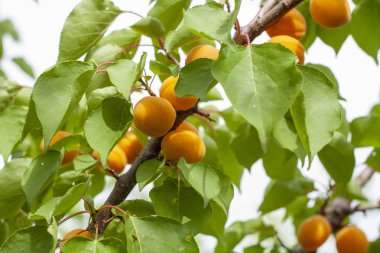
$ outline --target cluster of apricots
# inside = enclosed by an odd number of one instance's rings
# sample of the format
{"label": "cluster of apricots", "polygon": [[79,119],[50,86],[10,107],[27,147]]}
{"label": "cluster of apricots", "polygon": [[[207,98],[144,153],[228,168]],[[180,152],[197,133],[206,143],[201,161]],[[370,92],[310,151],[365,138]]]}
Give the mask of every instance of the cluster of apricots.
{"label": "cluster of apricots", "polygon": [[[305,36],[306,32],[306,21],[302,14],[296,9],[292,9],[266,30],[267,34],[272,38],[267,42],[274,43],[278,43],[286,47],[294,53],[298,58],[300,64],[304,64],[304,48],[302,44],[299,40]],[[334,29],[342,27],[350,21],[351,15],[349,5],[347,0],[311,0],[309,6],[310,14],[316,23],[324,27]]]}
{"label": "cluster of apricots", "polygon": [[[128,164],[132,164],[138,156],[142,150],[144,146],[143,144],[136,134],[131,131],[129,131],[114,147],[109,154],[108,159],[108,166],[106,166],[117,174],[122,173],[127,163]],[[99,153],[95,151],[92,154],[95,159],[99,160]]]}
{"label": "cluster of apricots", "polygon": [[[301,223],[298,229],[297,235],[298,241],[302,248],[308,251],[312,252],[318,249],[327,239],[332,233],[333,229],[328,220],[324,216],[320,215],[315,215],[308,218]],[[336,240],[336,246],[339,253],[364,253],[368,252],[369,247],[369,243],[363,231],[356,227],[352,226],[346,226],[341,229],[337,232],[335,236]]]}
{"label": "cluster of apricots", "polygon": [[[144,146],[139,137],[130,130],[119,142],[111,151],[108,157],[108,168],[119,174],[123,171],[126,164],[129,163],[129,164],[133,163],[139,154],[142,150]],[[66,151],[64,155],[62,163],[64,165],[71,163],[74,159],[80,152],[80,148],[75,148],[77,149]],[[49,144],[49,147],[53,145],[60,140],[71,135],[69,132],[63,131],[58,131],[54,136]],[[95,150],[92,154],[95,159],[99,159],[99,154]],[[44,150],[43,140],[40,147],[42,153]]]}
{"label": "cluster of apricots", "polygon": [[[134,124],[138,130],[148,136],[155,137],[163,137],[161,145],[163,155],[166,160],[172,162],[178,162],[181,156],[189,163],[195,163],[201,161],[205,154],[205,145],[200,137],[196,128],[188,122],[184,122],[178,127],[172,131],[176,118],[176,111],[180,111],[187,110],[195,106],[198,101],[198,97],[192,96],[180,97],[176,95],[175,90],[178,81],[178,77],[171,76],[164,80],[160,89],[160,97],[150,96],[142,98],[134,107]],[[193,61],[202,58],[207,58],[215,61],[219,55],[219,50],[212,46],[208,45],[200,45],[193,48],[188,54],[185,63],[188,64]]]}

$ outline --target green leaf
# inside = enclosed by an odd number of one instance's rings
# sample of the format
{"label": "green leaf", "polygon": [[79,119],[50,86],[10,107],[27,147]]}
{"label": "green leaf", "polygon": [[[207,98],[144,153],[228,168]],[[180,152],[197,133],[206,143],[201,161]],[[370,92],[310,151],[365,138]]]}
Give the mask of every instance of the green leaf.
{"label": "green leaf", "polygon": [[267,175],[271,178],[281,180],[293,180],[297,166],[298,159],[295,154],[286,149],[284,149],[277,144],[273,140],[269,144],[267,152],[263,158],[263,164]]}
{"label": "green leaf", "polygon": [[235,21],[232,21],[233,18],[231,13],[225,12],[224,10],[213,5],[205,5],[201,6],[197,6],[190,9],[185,13],[184,21],[184,25],[191,30],[191,32],[203,37],[217,40],[218,41],[231,47],[235,44],[231,37],[231,29]]}
{"label": "green leaf", "polygon": [[31,227],[24,229],[20,229],[15,233],[4,243],[0,249],[0,253],[4,253],[19,252],[22,250],[22,252],[30,252],[49,253],[53,252],[54,248],[55,248],[54,239],[51,234],[47,231],[47,227],[37,226],[33,226],[35,227]]}
{"label": "green leaf", "polygon": [[301,43],[302,43],[305,49],[309,49],[309,48],[313,43],[315,40],[317,36],[316,34],[317,30],[317,25],[314,20],[311,16],[309,9],[310,3],[310,1],[302,1],[297,7],[297,8],[302,14],[305,18],[307,24],[306,25],[307,28],[305,37],[301,39]]}
{"label": "green leaf", "polygon": [[146,52],[141,56],[139,64],[137,64],[130,60],[124,59],[118,61],[114,64],[107,68],[107,71],[109,75],[110,80],[118,89],[124,96],[125,98],[129,99],[131,91],[134,86],[138,80],[141,76],[145,65],[146,57]]}
{"label": "green leaf", "polygon": [[330,80],[324,73],[315,68],[307,66],[299,66],[304,78],[302,89],[291,109],[291,113],[299,136],[309,156],[309,165],[310,165],[314,156],[326,145],[332,140],[334,131],[338,129],[341,123],[341,105],[339,104],[338,95],[333,83]]}
{"label": "green leaf", "polygon": [[120,97],[121,99],[121,95],[117,89],[113,86],[108,86],[108,87],[96,89],[90,93],[92,94],[89,97],[87,102],[88,106],[90,112],[96,109],[101,103],[104,99],[114,97]]}
{"label": "green leaf", "polygon": [[139,186],[139,190],[141,191],[144,187],[155,179],[158,175],[162,162],[154,159],[152,159],[144,162],[140,165],[136,173],[136,180]]}
{"label": "green leaf", "polygon": [[103,100],[99,106],[91,113],[85,123],[84,128],[85,136],[90,146],[100,154],[103,165],[107,165],[108,163],[107,159],[110,152],[119,140],[124,136],[132,121],[133,117],[130,111],[130,105],[127,100],[120,98],[112,98],[112,97]]}
{"label": "green leaf", "polygon": [[191,187],[178,187],[173,182],[165,181],[163,185],[153,188],[149,194],[155,209],[157,215],[174,219],[185,224],[191,230],[194,235],[199,233],[203,225],[211,215],[211,206],[204,207],[204,202],[201,196]]}
{"label": "green leaf", "polygon": [[163,36],[165,33],[165,29],[163,25],[160,20],[154,17],[148,17],[150,16],[143,18],[131,26],[132,29],[137,32],[146,36],[154,38]]}
{"label": "green leaf", "polygon": [[11,153],[16,145],[21,140],[22,136],[22,131],[24,127],[28,110],[28,108],[24,106],[11,106],[6,109],[0,113],[0,153],[3,157],[6,162],[8,157]]}
{"label": "green leaf", "polygon": [[368,253],[375,253],[380,252],[380,239],[378,239],[370,243],[370,247]]}
{"label": "green leaf", "polygon": [[37,195],[44,190],[47,186],[49,182],[55,174],[57,170],[60,166],[62,158],[62,155],[59,151],[49,150],[47,153],[41,154],[35,158],[33,160],[31,164],[28,168],[23,175],[21,183],[24,192],[27,200],[30,206]]}
{"label": "green leaf", "polygon": [[219,170],[216,170],[217,173],[221,183],[221,189],[218,195],[214,199],[215,203],[219,205],[221,207],[227,217],[230,205],[230,204],[234,196],[234,190],[231,179],[226,175]]}
{"label": "green leaf", "polygon": [[113,2],[109,0],[82,0],[72,11],[66,20],[61,34],[59,52],[58,62],[62,62],[68,60],[73,60],[77,59],[90,50],[90,48],[96,44],[101,38],[107,29],[113,21],[121,12],[118,8],[114,6]]}
{"label": "green leaf", "polygon": [[63,252],[68,253],[82,252],[91,253],[127,253],[126,246],[123,241],[116,238],[112,237],[103,238],[99,240],[91,240],[87,238],[79,237],[74,237],[65,243],[63,248]]}
{"label": "green leaf", "polygon": [[139,199],[136,199],[132,200],[128,200],[123,202],[118,206],[129,213],[130,215],[138,217],[142,217],[154,215],[156,214],[153,206],[152,203],[145,200]]}
{"label": "green leaf", "polygon": [[196,96],[201,98],[201,100],[206,100],[206,95],[209,90],[217,83],[211,73],[211,69],[215,61],[208,59],[198,59],[188,64],[180,70],[178,82],[175,87],[175,92],[179,97],[188,96]]}
{"label": "green leaf", "polygon": [[26,62],[24,58],[19,57],[16,57],[12,58],[12,61],[21,69],[28,75],[33,78],[35,77],[33,70],[30,65]]}
{"label": "green leaf", "polygon": [[[141,35],[132,30],[128,29],[120,29],[122,30],[117,30],[112,32],[108,35],[102,38],[101,39],[97,44],[97,46],[103,46],[107,44],[112,44],[117,46],[123,48],[125,52],[124,56],[128,59],[132,59],[136,52],[138,47],[136,45],[140,44]],[[125,50],[127,48],[129,50]]]}
{"label": "green leaf", "polygon": [[203,228],[202,233],[209,235],[216,236],[214,237],[220,238],[222,237],[224,230],[225,224],[227,221],[227,214],[224,212],[222,207],[214,201],[210,201],[210,205],[212,209],[212,215],[208,220],[206,224]]}
{"label": "green leaf", "polygon": [[306,155],[306,152],[300,139],[296,131],[295,124],[292,118],[286,116],[279,121],[278,121],[273,131],[273,136],[280,146],[291,151],[297,155],[299,159],[303,162]]}
{"label": "green leaf", "polygon": [[166,32],[170,31],[175,29],[182,20],[184,11],[189,7],[191,0],[157,0],[155,4],[152,9],[148,12],[148,16],[156,18],[160,20]]}
{"label": "green leaf", "polygon": [[105,62],[113,62],[119,59],[123,58],[124,52],[125,50],[121,47],[117,45],[111,44],[105,44],[107,45],[100,46],[95,49],[88,54],[86,56],[85,61],[89,63],[94,62],[92,63],[99,64]]}
{"label": "green leaf", "polygon": [[18,33],[14,26],[12,21],[8,19],[5,19],[0,22],[0,36],[1,38],[3,34],[4,35],[8,34],[14,39],[12,40],[19,41],[20,39],[19,35]]}
{"label": "green leaf", "polygon": [[330,46],[334,49],[337,55],[339,51],[350,33],[350,24],[348,24],[341,28],[335,29],[333,29],[325,28],[321,26],[317,26],[317,31],[316,31],[319,38],[326,44]]}
{"label": "green leaf", "polygon": [[171,219],[157,216],[147,217],[140,217],[126,216],[125,225],[127,240],[128,253],[159,252],[170,252],[193,253],[198,253],[199,251],[198,247],[190,231],[183,225]]}
{"label": "green leaf", "polygon": [[348,183],[352,176],[355,165],[355,161],[354,150],[352,146],[346,139],[343,135],[338,132],[336,132],[332,141],[321,150],[318,154],[319,158],[329,174],[336,182],[341,183]]}
{"label": "green leaf", "polygon": [[187,164],[183,158],[181,158],[177,166],[181,171],[181,173],[184,177],[195,190],[203,197],[205,206],[206,206],[210,199],[214,198],[220,193],[221,187],[221,183],[219,178],[217,174],[213,168],[206,164],[199,163],[195,164]]}
{"label": "green leaf", "polygon": [[197,41],[202,39],[202,37],[198,36],[195,34],[182,22],[183,23],[180,23],[176,30],[172,31],[167,34],[165,42],[165,46],[168,52],[170,52],[180,47],[189,43]]}
{"label": "green leaf", "polygon": [[379,148],[375,148],[371,153],[367,159],[366,162],[367,166],[368,165],[374,170],[378,172],[380,172],[380,150]]}
{"label": "green leaf", "polygon": [[377,0],[364,0],[359,3],[356,7],[352,14],[351,34],[360,47],[368,54],[373,57],[373,58],[377,64],[378,60],[377,56],[379,51],[380,45],[380,30],[376,28],[380,27],[380,17],[379,13],[380,9],[380,2]]}
{"label": "green leaf", "polygon": [[251,125],[247,124],[242,124],[236,132],[237,133],[236,137],[232,140],[231,144],[231,148],[234,152],[236,157],[241,165],[242,165],[246,168],[250,169],[253,164],[263,156],[263,153],[257,131]]}
{"label": "green leaf", "polygon": [[290,203],[298,197],[302,196],[313,190],[313,183],[302,179],[296,179],[298,180],[286,181],[274,180],[267,186],[263,201],[258,209],[264,213],[272,211],[285,206]]}
{"label": "green leaf", "polygon": [[266,250],[259,245],[255,245],[253,246],[249,246],[251,247],[244,248],[244,253],[264,253],[265,251]]}
{"label": "green leaf", "polygon": [[90,79],[94,72],[94,70],[92,66],[85,63],[73,61],[69,61],[57,65],[42,74],[37,80],[33,90],[32,98],[35,104],[36,112],[39,120],[43,128],[44,141],[46,149],[51,139],[59,128],[61,127],[65,119],[79,102],[88,86]]}
{"label": "green leaf", "polygon": [[53,198],[41,206],[32,214],[31,213],[30,219],[36,219],[34,220],[42,219],[46,219],[50,224],[52,216],[57,216],[66,214],[72,208],[78,203],[82,196],[84,196],[86,192],[89,187],[89,179],[86,183],[81,183],[74,186],[70,189],[62,196]]}
{"label": "green leaf", "polygon": [[219,162],[218,166],[219,165],[225,174],[231,178],[235,185],[240,186],[240,180],[244,170],[244,168],[239,162],[234,152],[230,147],[230,143],[232,142],[232,138],[233,136],[230,130],[224,126],[221,126],[216,129],[216,136],[214,136],[215,140],[217,144],[217,148],[216,150]]}
{"label": "green leaf", "polygon": [[380,125],[380,116],[372,113],[366,117],[361,117],[354,120],[350,123],[350,129],[352,134],[351,143],[356,147],[368,147],[366,146],[380,147],[380,133],[379,129]]}
{"label": "green leaf", "polygon": [[97,160],[94,159],[91,155],[87,154],[82,154],[84,155],[79,155],[75,157],[74,162],[73,160],[74,169],[78,171],[83,171],[93,167],[97,164]]}
{"label": "green leaf", "polygon": [[19,209],[22,207],[26,200],[24,193],[21,186],[21,182],[23,174],[29,165],[32,159],[26,158],[21,159],[14,159],[9,163],[5,165],[5,167],[0,170],[0,219],[4,219],[14,217],[19,213]]}
{"label": "green leaf", "polygon": [[301,82],[302,78],[295,64],[297,59],[293,54],[280,45],[270,43],[257,46],[245,47],[237,47],[234,51],[227,48],[223,50],[213,68],[213,75],[222,85],[234,108],[251,124],[256,128],[263,147],[267,145],[268,139],[271,132],[276,124],[284,115],[288,110],[296,97],[301,87]]}

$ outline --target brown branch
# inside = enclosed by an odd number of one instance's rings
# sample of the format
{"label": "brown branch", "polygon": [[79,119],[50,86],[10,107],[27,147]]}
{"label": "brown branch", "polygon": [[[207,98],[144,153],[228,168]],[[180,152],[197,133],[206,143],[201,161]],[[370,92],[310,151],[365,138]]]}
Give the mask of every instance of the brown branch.
{"label": "brown branch", "polygon": [[[157,137],[153,138],[150,138],[148,142],[135,161],[132,165],[128,172],[120,176],[115,185],[111,193],[106,201],[104,205],[108,205],[117,206],[125,200],[137,183],[136,178],[136,174],[137,170],[142,163],[148,160],[157,158],[161,150],[161,142],[164,137]],[[103,233],[107,225],[106,221],[111,218],[112,214],[109,208],[105,209],[102,209],[97,213],[93,222],[96,222],[92,225],[99,224],[99,233]],[[189,116],[194,113],[198,110],[197,104],[192,108],[185,111],[177,111],[177,114],[175,122],[171,130],[175,129]]]}
{"label": "brown branch", "polygon": [[355,181],[357,185],[361,188],[364,187],[373,176],[375,172],[372,168],[368,167],[367,167],[356,177]]}
{"label": "brown branch", "polygon": [[[268,0],[264,6],[262,7],[257,16],[250,21],[247,25],[241,28],[241,36],[249,35],[248,36],[251,42],[252,41],[272,24],[275,22],[293,8],[304,1],[302,0],[283,0],[277,4],[278,0]],[[248,43],[245,41],[244,39],[244,43]]]}

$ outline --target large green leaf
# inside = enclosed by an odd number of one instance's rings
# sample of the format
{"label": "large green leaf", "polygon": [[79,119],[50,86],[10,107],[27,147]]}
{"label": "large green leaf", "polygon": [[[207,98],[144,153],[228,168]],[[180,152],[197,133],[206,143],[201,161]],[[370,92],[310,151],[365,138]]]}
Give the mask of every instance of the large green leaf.
{"label": "large green leaf", "polygon": [[180,169],[183,176],[198,193],[203,197],[205,205],[206,206],[210,199],[214,198],[220,193],[221,187],[221,183],[219,178],[217,174],[214,169],[210,166],[206,164],[201,163],[193,164],[187,164],[185,160],[181,158],[178,164],[178,168]]}
{"label": "large green leaf", "polygon": [[120,139],[124,136],[132,121],[133,117],[130,110],[130,105],[127,100],[121,98],[111,97],[103,100],[98,106],[89,116],[84,125],[85,136],[90,146],[99,153],[103,164],[106,165],[107,163],[108,154],[118,141]]}
{"label": "large green leaf", "polygon": [[263,158],[263,164],[267,175],[271,178],[281,180],[290,180],[294,178],[295,172],[297,165],[298,160],[295,154],[288,150],[281,147],[275,142],[271,141],[269,144],[267,152]]}
{"label": "large green leaf", "polygon": [[251,124],[257,129],[261,142],[264,147],[267,145],[268,139],[275,125],[283,116],[287,112],[297,95],[301,87],[301,75],[295,64],[297,59],[290,51],[277,44],[270,43],[258,46],[238,47],[234,50],[227,48],[223,50],[213,68],[213,75],[222,85],[234,108]]}
{"label": "large green leaf", "polygon": [[36,111],[38,118],[42,125],[45,145],[45,149],[53,136],[63,123],[64,120],[75,106],[78,104],[89,84],[90,79],[93,74],[94,70],[92,66],[83,62],[73,61],[69,61],[57,65],[45,72],[38,78],[34,87],[32,97],[35,104]]}
{"label": "large green leaf", "polygon": [[136,63],[132,61],[127,59],[123,59],[118,61],[114,64],[107,68],[107,70],[110,80],[118,89],[124,96],[125,98],[129,99],[132,88],[134,87],[141,76],[145,65],[146,53],[145,53],[140,57],[140,62],[136,64]]}
{"label": "large green leaf", "polygon": [[6,164],[4,168],[0,170],[0,219],[4,219],[9,218],[16,216],[26,200],[24,193],[21,186],[21,182],[23,174],[26,169],[29,165],[32,159],[26,158],[20,159],[13,159],[10,163]]}
{"label": "large green leaf", "polygon": [[45,189],[49,182],[55,174],[61,163],[62,157],[61,153],[57,151],[53,150],[49,150],[47,153],[41,154],[35,158],[33,160],[31,164],[28,168],[23,175],[21,183],[24,192],[29,205],[31,205],[33,201],[38,194]]}
{"label": "large green leaf", "polygon": [[304,78],[302,89],[291,109],[291,113],[299,136],[309,156],[309,165],[310,165],[314,156],[326,145],[332,140],[334,131],[340,127],[341,121],[341,106],[339,103],[337,91],[334,85],[324,73],[315,68],[307,66],[299,66],[302,72]]}
{"label": "large green leaf", "polygon": [[31,227],[24,229],[20,229],[14,234],[4,243],[0,249],[0,253],[26,252],[50,253],[54,251],[55,245],[53,236],[48,232],[47,227],[37,226],[33,226],[35,227]]}
{"label": "large green leaf", "polygon": [[146,17],[141,19],[130,27],[137,32],[143,35],[154,38],[163,36],[165,33],[165,29],[163,25],[159,19],[154,17]]}
{"label": "large green leaf", "polygon": [[113,2],[109,0],[82,0],[73,10],[68,17],[64,25],[61,35],[58,61],[61,62],[68,60],[73,60],[77,59],[90,50],[101,38],[112,22],[121,12],[118,8],[114,6]]}
{"label": "large green leaf", "polygon": [[128,253],[144,253],[167,252],[190,253],[198,253],[199,251],[198,247],[190,231],[183,225],[171,219],[157,216],[145,217],[140,217],[126,216],[125,225],[127,240]]}
{"label": "large green leaf", "polygon": [[298,179],[296,180],[288,181],[284,181],[274,180],[267,186],[263,201],[260,206],[259,210],[265,213],[272,211],[285,206],[290,203],[298,197],[304,195],[313,190],[313,183],[302,179]]}
{"label": "large green leaf", "polygon": [[366,146],[380,147],[380,130],[379,132],[380,124],[380,115],[375,113],[371,113],[365,117],[361,117],[354,120],[350,123],[350,128],[352,135],[351,141],[354,147],[368,147]]}
{"label": "large green leaf", "polygon": [[150,192],[150,197],[156,211],[157,215],[174,219],[185,224],[191,230],[193,235],[198,234],[200,231],[203,225],[211,215],[211,206],[204,207],[204,202],[201,196],[191,187],[178,187],[173,182],[165,181],[163,185],[153,188]]}
{"label": "large green leaf", "polygon": [[139,43],[141,38],[140,34],[139,34],[132,30],[128,29],[120,29],[122,30],[117,30],[102,38],[97,44],[97,46],[103,46],[108,44],[112,44],[117,46],[123,48],[124,54],[127,59],[132,59],[136,52],[138,47],[137,46]]}
{"label": "large green leaf", "polygon": [[380,26],[380,1],[376,0],[364,0],[359,3],[356,7],[352,14],[352,27],[351,31],[352,35],[359,46],[377,62],[378,62],[377,56],[380,46],[380,29],[377,28]]}
{"label": "large green leaf", "polygon": [[26,119],[27,111],[28,113],[28,108],[24,106],[13,106],[9,107],[0,113],[0,153],[3,157],[6,162],[8,157],[12,151],[15,146],[20,140],[22,136],[22,133]]}
{"label": "large green leaf", "polygon": [[151,159],[146,161],[140,165],[136,173],[136,180],[139,186],[139,190],[141,191],[145,186],[151,182],[158,176],[161,166],[164,165],[161,161],[155,159]]}
{"label": "large green leaf", "polygon": [[263,156],[263,152],[261,148],[260,141],[256,129],[249,124],[243,124],[238,128],[236,137],[232,140],[231,144],[231,148],[234,152],[236,157],[241,165],[242,165],[246,168],[250,169],[253,164]]}
{"label": "large green leaf", "polygon": [[350,33],[350,24],[338,29],[333,29],[325,28],[321,26],[317,26],[317,30],[316,31],[319,38],[325,43],[333,48],[337,54]]}
{"label": "large green leaf", "polygon": [[185,13],[184,21],[184,25],[191,30],[191,32],[197,35],[208,38],[214,39],[227,45],[232,47],[234,46],[234,42],[231,37],[231,29],[235,20],[232,21],[233,17],[231,13],[226,12],[222,9],[213,5],[205,5],[201,6],[197,6],[190,9]]}
{"label": "large green leaf", "polygon": [[214,61],[207,59],[198,59],[188,64],[180,70],[179,77],[178,81],[175,87],[175,93],[179,96],[189,96],[191,95],[199,97],[203,100],[206,100],[206,95],[209,90],[216,84],[216,80],[214,78],[211,73],[211,69],[213,65]]}
{"label": "large green leaf", "polygon": [[103,238],[99,240],[91,240],[87,238],[79,237],[74,237],[65,243],[63,249],[63,253],[74,253],[78,252],[93,253],[127,253],[126,246],[123,241],[116,238],[112,237]]}
{"label": "large green leaf", "polygon": [[352,176],[355,165],[355,161],[354,150],[352,146],[346,139],[343,135],[338,132],[336,132],[332,141],[321,150],[318,154],[318,156],[324,166],[330,175],[336,182],[341,183],[348,183]]}
{"label": "large green leaf", "polygon": [[148,12],[148,16],[156,18],[160,20],[166,32],[166,33],[170,31],[175,29],[182,20],[184,11],[189,7],[191,0],[157,0],[155,4],[152,9]]}

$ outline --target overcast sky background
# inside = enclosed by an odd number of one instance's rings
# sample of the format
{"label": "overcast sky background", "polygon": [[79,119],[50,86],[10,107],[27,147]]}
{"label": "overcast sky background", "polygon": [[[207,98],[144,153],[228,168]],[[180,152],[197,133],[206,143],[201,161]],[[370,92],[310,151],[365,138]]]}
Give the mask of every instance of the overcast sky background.
{"label": "overcast sky background", "polygon": [[[60,32],[67,16],[79,0],[39,0],[38,4],[31,0],[0,0],[0,19],[9,18],[13,21],[21,37],[21,43],[16,44],[7,39],[5,45],[5,59],[2,67],[10,78],[22,84],[32,86],[34,81],[22,73],[8,60],[12,57],[21,55],[31,64],[37,76],[56,62],[57,57]],[[349,37],[337,56],[334,51],[319,40],[315,42],[306,54],[306,62],[319,63],[330,67],[335,74],[339,82],[341,95],[347,100],[343,104],[347,112],[347,116],[349,121],[357,117],[367,115],[371,107],[379,101],[380,69],[371,58],[358,48],[353,39]],[[261,202],[266,185],[269,181],[260,161],[253,166],[250,172],[246,171],[242,179],[240,193],[235,190],[235,197],[231,205],[228,224],[238,220],[247,220],[258,216],[257,209]],[[359,213],[353,216],[352,222],[358,226],[364,229],[369,239],[373,240],[379,236],[380,213],[375,211],[365,216]],[[130,10],[145,15],[148,9],[149,0],[113,0],[123,10]],[[239,15],[239,20],[242,25],[246,24],[253,16],[257,10],[259,1],[244,0]],[[316,159],[310,171],[301,170],[307,176],[327,186],[329,177],[321,168],[320,164]],[[364,188],[365,192],[375,204],[380,196],[380,178],[377,174],[372,181]],[[121,14],[109,30],[124,28],[137,21],[138,17],[128,14]],[[289,233],[289,224],[280,224],[278,228],[281,237],[291,246],[295,243],[294,233]],[[203,237],[200,241],[202,252],[211,252],[215,244],[215,240],[210,237]],[[364,167],[362,165],[370,149],[362,149],[357,152],[357,167],[355,175]],[[331,238],[319,252],[330,253],[335,253],[334,240]],[[271,218],[271,222],[278,223],[281,212],[275,212]],[[100,206],[108,192],[107,192],[96,199],[96,204]],[[269,38],[264,34],[254,42],[259,43],[265,42]],[[253,243],[254,238],[247,238],[241,246]],[[139,197],[144,195],[135,190],[132,197]],[[150,48],[141,48],[139,52],[145,51],[152,52]],[[71,224],[63,226],[63,230],[70,229]],[[144,38],[143,43],[150,43],[149,39]],[[193,1],[195,5],[204,1]]]}

